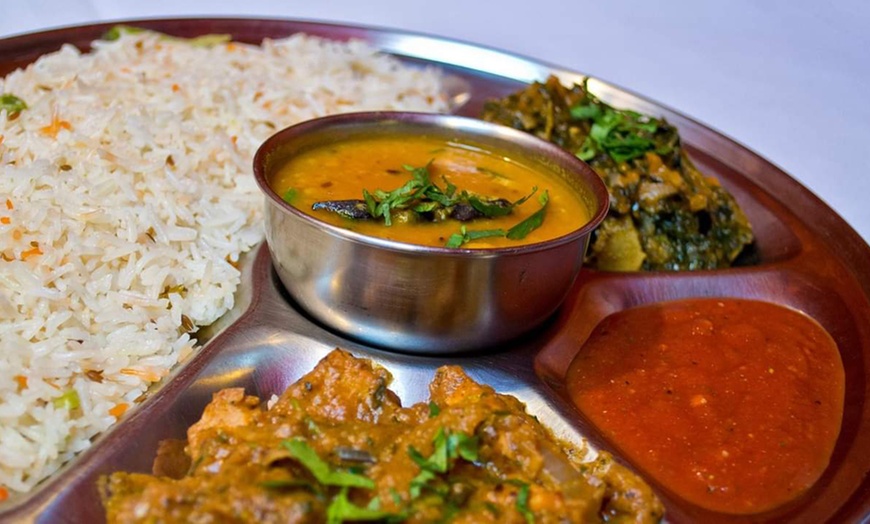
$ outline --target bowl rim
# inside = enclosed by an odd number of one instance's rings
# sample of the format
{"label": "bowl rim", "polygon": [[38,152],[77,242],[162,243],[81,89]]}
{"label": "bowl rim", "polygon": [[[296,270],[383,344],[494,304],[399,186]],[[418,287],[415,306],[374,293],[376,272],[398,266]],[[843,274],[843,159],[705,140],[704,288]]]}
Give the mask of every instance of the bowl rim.
{"label": "bowl rim", "polygon": [[[361,111],[336,114],[305,120],[282,129],[274,133],[259,146],[253,158],[253,171],[256,182],[267,201],[284,212],[322,231],[349,241],[381,249],[412,254],[426,254],[482,258],[529,253],[549,250],[577,240],[590,234],[606,217],[610,206],[609,192],[598,174],[586,163],[566,150],[534,135],[505,126],[474,118],[450,114],[407,111]],[[474,143],[474,136],[485,136],[533,150],[573,167],[570,171],[572,176],[579,176],[589,192],[599,204],[591,213],[590,219],[580,227],[558,237],[522,245],[491,248],[449,248],[445,246],[431,246],[392,240],[356,232],[326,222],[307,214],[283,200],[270,185],[266,167],[269,156],[280,149],[282,145],[304,134],[335,126],[355,124],[367,126],[378,126],[388,122],[435,129],[449,128],[471,136],[470,142]]]}

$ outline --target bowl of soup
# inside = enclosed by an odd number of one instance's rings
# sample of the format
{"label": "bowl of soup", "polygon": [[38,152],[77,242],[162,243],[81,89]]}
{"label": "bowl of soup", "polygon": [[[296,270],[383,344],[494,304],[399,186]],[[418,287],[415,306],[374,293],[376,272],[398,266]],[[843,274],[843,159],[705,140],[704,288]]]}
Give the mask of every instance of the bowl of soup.
{"label": "bowl of soup", "polygon": [[572,154],[533,136],[495,124],[457,116],[417,113],[369,112],[338,115],[306,121],[278,132],[261,145],[254,158],[254,175],[265,196],[266,237],[276,274],[294,302],[310,316],[332,330],[372,345],[414,353],[447,353],[496,347],[539,327],[561,304],[579,273],[591,232],[606,215],[609,200],[606,188],[596,173]]}

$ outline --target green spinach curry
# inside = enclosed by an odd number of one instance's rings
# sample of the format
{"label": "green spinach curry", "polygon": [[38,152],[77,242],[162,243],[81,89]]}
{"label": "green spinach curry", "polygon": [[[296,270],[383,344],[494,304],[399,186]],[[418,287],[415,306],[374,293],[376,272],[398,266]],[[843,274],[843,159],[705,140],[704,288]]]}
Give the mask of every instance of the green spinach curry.
{"label": "green spinach curry", "polygon": [[553,76],[544,83],[536,83],[503,99],[490,101],[484,106],[483,119],[502,124],[534,134],[569,150],[585,161],[602,177],[610,192],[611,202],[609,214],[593,235],[586,264],[605,270],[628,271],[641,270],[688,270],[728,268],[753,240],[751,227],[735,200],[714,178],[705,176],[694,166],[682,146],[677,130],[665,121],[627,110],[616,109],[591,95],[584,84],[565,87]]}
{"label": "green spinach curry", "polygon": [[198,422],[190,427],[178,461],[155,461],[155,475],[116,472],[100,481],[108,522],[249,522],[280,523],[368,521],[422,523],[472,523],[655,522],[662,517],[662,505],[643,481],[603,453],[594,461],[581,463],[573,450],[555,439],[514,397],[498,394],[492,388],[475,383],[458,366],[439,367],[430,386],[430,401],[403,408],[397,396],[388,388],[390,373],[368,361],[337,349],[267,406],[238,388],[218,391]]}

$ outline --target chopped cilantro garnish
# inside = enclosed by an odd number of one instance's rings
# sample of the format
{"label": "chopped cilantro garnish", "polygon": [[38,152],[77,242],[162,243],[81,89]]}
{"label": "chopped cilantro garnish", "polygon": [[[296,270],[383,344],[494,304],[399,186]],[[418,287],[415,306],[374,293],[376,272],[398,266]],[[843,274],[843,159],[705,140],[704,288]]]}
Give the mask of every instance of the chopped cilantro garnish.
{"label": "chopped cilantro garnish", "polygon": [[71,410],[80,407],[80,397],[75,389],[70,389],[52,401],[55,408]]}
{"label": "chopped cilantro garnish", "polygon": [[182,38],[155,32],[142,28],[124,25],[115,25],[108,30],[103,34],[102,39],[108,41],[114,41],[119,39],[124,35],[131,35],[145,32],[158,33],[161,40],[168,41],[184,42],[194,47],[211,47],[223,43],[227,43],[232,40],[232,36],[228,34],[208,34],[190,38]]}
{"label": "chopped cilantro garnish", "polygon": [[203,47],[205,48],[224,43],[228,43],[232,40],[232,36],[228,34],[208,34],[188,39],[182,39],[194,47]]}
{"label": "chopped cilantro garnish", "polygon": [[385,225],[390,226],[392,222],[391,218],[393,210],[405,209],[414,204],[424,196],[429,196],[429,200],[434,200],[431,195],[446,197],[440,189],[430,181],[428,167],[431,162],[425,166],[417,168],[407,165],[403,167],[412,174],[412,179],[399,188],[388,192],[376,189],[373,194],[364,189],[363,195],[370,214],[375,218],[383,217]]}
{"label": "chopped cilantro garnish", "polygon": [[332,469],[330,465],[319,457],[315,451],[303,439],[284,440],[281,445],[288,450],[292,456],[308,469],[318,482],[327,486],[358,487],[368,489],[372,489],[376,486],[371,479],[359,474]]}
{"label": "chopped cilantro garnish", "polygon": [[527,483],[517,479],[510,479],[505,482],[517,486],[519,489],[517,495],[515,506],[517,510],[524,518],[528,524],[533,524],[535,520],[534,515],[528,505],[530,493],[530,485]]}
{"label": "chopped cilantro garnish", "polygon": [[379,510],[380,505],[378,497],[373,498],[367,507],[361,507],[354,504],[348,499],[348,488],[344,487],[332,500],[327,509],[327,524],[339,524],[346,521],[378,521],[392,518],[401,518],[403,516]]}
{"label": "chopped cilantro garnish", "polygon": [[430,401],[428,404],[429,414],[429,418],[433,418],[440,414],[440,408],[434,401]]}
{"label": "chopped cilantro garnish", "polygon": [[311,491],[316,491],[314,486],[311,483],[304,480],[296,479],[278,479],[274,480],[268,480],[260,482],[259,485],[262,487],[273,490],[284,490],[303,489]]}
{"label": "chopped cilantro garnish", "polygon": [[544,191],[538,198],[541,208],[533,214],[507,231],[506,237],[513,240],[519,240],[523,239],[530,233],[542,225],[549,200],[548,192]]}
{"label": "chopped cilantro garnish", "polygon": [[522,483],[517,496],[516,503],[517,510],[522,514],[528,524],[533,524],[535,520],[533,512],[529,509],[528,504],[530,491],[530,487],[527,483]]}
{"label": "chopped cilantro garnish", "polygon": [[26,103],[20,98],[13,94],[7,93],[0,95],[0,110],[6,110],[7,114],[7,118],[12,119],[15,117],[28,107]]}
{"label": "chopped cilantro garnish", "polygon": [[593,120],[601,114],[601,108],[596,103],[587,103],[589,104],[580,105],[570,108],[570,113],[573,118],[579,120]]}
{"label": "chopped cilantro garnish", "polygon": [[420,497],[424,489],[426,489],[432,480],[436,479],[436,474],[431,471],[423,469],[420,473],[413,478],[410,484],[410,489],[409,489],[411,500],[416,499]]}
{"label": "chopped cilantro garnish", "polygon": [[412,460],[422,469],[438,473],[445,473],[448,468],[448,449],[447,445],[448,439],[443,427],[440,427],[433,440],[434,450],[428,459],[423,457],[421,453],[412,446],[409,446],[408,453]]}
{"label": "chopped cilantro garnish", "polygon": [[390,226],[392,222],[392,216],[395,211],[409,209],[417,213],[428,213],[460,204],[468,205],[481,215],[488,218],[504,216],[511,213],[514,208],[524,202],[536,192],[538,188],[534,188],[530,194],[513,203],[509,203],[499,199],[470,194],[466,191],[458,193],[455,185],[442,176],[446,186],[444,190],[431,180],[429,170],[430,162],[422,167],[403,166],[405,170],[411,173],[412,178],[399,188],[389,191],[378,190],[370,191],[363,189],[363,199],[369,214],[374,218],[383,218],[385,225]]}
{"label": "chopped cilantro garnish", "polygon": [[412,499],[418,498],[424,490],[430,490],[444,497],[449,491],[449,487],[435,483],[439,474],[447,473],[459,458],[472,463],[478,459],[479,439],[461,432],[448,432],[441,426],[433,439],[433,453],[427,458],[412,446],[407,449],[410,457],[421,469],[420,473],[411,481],[410,494]]}
{"label": "chopped cilantro garnish", "polygon": [[292,204],[299,192],[294,188],[288,188],[282,196],[282,199],[289,204]]}
{"label": "chopped cilantro garnish", "polygon": [[454,233],[449,237],[445,247],[452,248],[457,248],[468,242],[484,238],[495,237],[504,237],[506,232],[502,229],[478,230],[468,230],[464,225],[460,227],[460,233]]}
{"label": "chopped cilantro garnish", "polygon": [[616,162],[624,162],[642,156],[648,151],[655,151],[659,154],[666,154],[672,152],[672,145],[657,146],[653,136],[664,126],[663,121],[629,110],[618,110],[605,105],[589,95],[589,102],[569,108],[571,117],[576,120],[592,122],[588,136],[576,154],[581,160],[590,160],[596,156],[599,151],[607,154]]}
{"label": "chopped cilantro garnish", "polygon": [[105,32],[102,37],[102,40],[111,41],[118,40],[122,35],[129,34],[135,34],[147,31],[146,29],[124,25],[115,25]]}
{"label": "chopped cilantro garnish", "polygon": [[576,154],[577,157],[584,161],[588,161],[593,159],[597,153],[595,146],[591,137],[587,136],[580,149]]}
{"label": "chopped cilantro garnish", "polygon": [[453,458],[460,457],[469,462],[474,462],[478,460],[479,439],[475,436],[473,437],[461,432],[449,433],[447,440],[447,453],[449,458]]}

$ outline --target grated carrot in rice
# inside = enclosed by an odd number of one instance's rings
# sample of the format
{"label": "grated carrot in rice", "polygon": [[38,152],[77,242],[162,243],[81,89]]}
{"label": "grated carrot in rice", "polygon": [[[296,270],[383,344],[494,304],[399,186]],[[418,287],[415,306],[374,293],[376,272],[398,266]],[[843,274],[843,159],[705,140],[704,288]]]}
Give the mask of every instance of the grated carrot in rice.
{"label": "grated carrot in rice", "polygon": [[143,370],[131,368],[122,368],[119,372],[122,374],[130,376],[136,376],[148,382],[157,382],[168,373],[164,371],[162,373],[149,370]]}
{"label": "grated carrot in rice", "polygon": [[52,116],[52,122],[48,125],[40,129],[41,133],[52,138],[56,138],[61,129],[72,130],[71,124],[67,121],[58,119],[56,114]]}
{"label": "grated carrot in rice", "polygon": [[119,403],[112,408],[107,412],[116,419],[121,417],[126,412],[129,407],[128,403]]}
{"label": "grated carrot in rice", "polygon": [[31,257],[35,256],[39,256],[43,254],[39,246],[35,246],[21,253],[21,260],[24,261]]}

